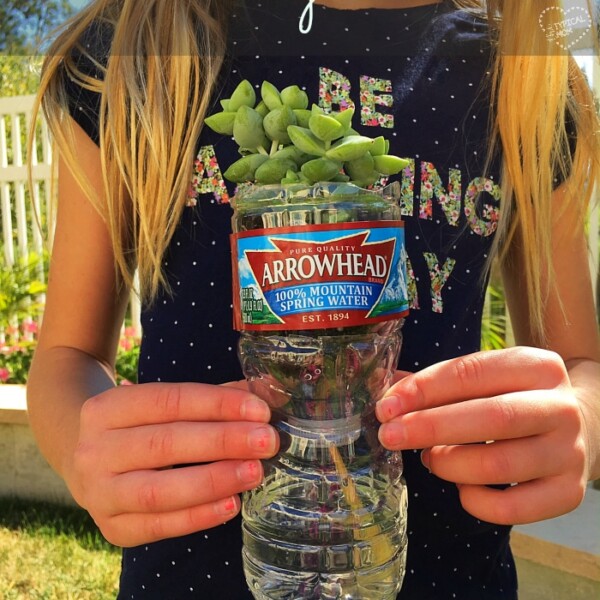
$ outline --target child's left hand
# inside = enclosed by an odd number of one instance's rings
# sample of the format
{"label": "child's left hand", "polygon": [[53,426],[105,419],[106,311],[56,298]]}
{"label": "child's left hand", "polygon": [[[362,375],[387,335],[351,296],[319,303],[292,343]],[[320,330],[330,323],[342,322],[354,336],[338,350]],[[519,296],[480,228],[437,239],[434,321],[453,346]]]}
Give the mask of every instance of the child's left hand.
{"label": "child's left hand", "polygon": [[[405,377],[392,386],[377,406],[377,415],[382,424],[378,436],[385,447],[396,450],[425,448],[421,460],[434,475],[457,484],[463,509],[479,519],[500,524],[525,523],[554,517],[575,509],[583,499],[589,472],[586,424],[563,361],[558,354],[543,350],[522,347],[496,351],[480,352],[440,363]],[[486,486],[504,483],[516,484],[501,491]]]}

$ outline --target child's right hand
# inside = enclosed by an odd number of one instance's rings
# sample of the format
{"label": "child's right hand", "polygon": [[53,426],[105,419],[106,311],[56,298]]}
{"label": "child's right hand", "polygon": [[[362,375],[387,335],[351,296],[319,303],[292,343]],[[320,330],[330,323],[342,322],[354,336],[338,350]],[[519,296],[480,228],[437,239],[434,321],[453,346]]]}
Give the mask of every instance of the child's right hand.
{"label": "child's right hand", "polygon": [[[239,494],[258,485],[264,476],[260,460],[274,455],[278,447],[278,436],[269,424],[270,411],[266,403],[247,391],[235,387],[203,384],[168,384],[156,383],[112,388],[86,401],[82,408],[78,443],[66,479],[75,500],[89,511],[105,537],[116,546],[132,546],[187,534],[221,524],[233,518],[240,510]],[[175,465],[187,465],[180,468],[168,468]]]}

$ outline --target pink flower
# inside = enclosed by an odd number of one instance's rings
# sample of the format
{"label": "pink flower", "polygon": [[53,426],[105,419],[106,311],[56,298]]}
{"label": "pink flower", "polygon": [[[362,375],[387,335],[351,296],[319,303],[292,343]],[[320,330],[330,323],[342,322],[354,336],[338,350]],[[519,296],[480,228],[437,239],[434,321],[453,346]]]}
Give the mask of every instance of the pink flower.
{"label": "pink flower", "polygon": [[136,331],[135,327],[130,326],[125,328],[124,333],[125,337],[132,337],[132,338],[136,337],[137,332]]}
{"label": "pink flower", "polygon": [[25,333],[31,333],[36,334],[38,331],[38,323],[35,321],[31,321],[33,322],[24,323],[23,328]]}
{"label": "pink flower", "polygon": [[131,340],[130,339],[122,338],[120,341],[120,348],[126,351],[128,351],[132,349],[133,348],[133,344]]}
{"label": "pink flower", "polygon": [[2,367],[1,369],[0,367],[0,382],[5,384],[8,380],[10,376],[10,372],[6,368]]}

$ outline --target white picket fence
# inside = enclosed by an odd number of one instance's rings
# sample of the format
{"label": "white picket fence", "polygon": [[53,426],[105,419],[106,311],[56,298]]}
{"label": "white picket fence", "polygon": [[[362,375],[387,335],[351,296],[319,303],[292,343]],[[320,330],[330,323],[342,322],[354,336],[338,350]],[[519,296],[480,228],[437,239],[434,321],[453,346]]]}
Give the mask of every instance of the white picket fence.
{"label": "white picket fence", "polygon": [[[12,268],[20,258],[26,258],[33,252],[41,256],[44,249],[51,251],[53,235],[52,219],[53,209],[52,195],[54,190],[53,181],[53,165],[52,146],[47,125],[43,117],[38,120],[31,158],[32,170],[32,193],[29,192],[26,139],[30,128],[35,96],[17,96],[6,98],[0,98],[0,213],[2,225],[3,258],[0,262],[3,268]],[[139,335],[140,329],[140,304],[137,295],[132,293],[129,310],[129,314],[133,326]],[[41,263],[38,277],[43,281],[44,275]]]}
{"label": "white picket fence", "polygon": [[29,198],[26,158],[26,150],[23,146],[31,124],[31,116],[34,100],[34,96],[18,96],[9,98],[0,98],[0,192],[4,256],[6,267],[13,267],[17,256],[25,257],[33,251],[41,255],[44,245],[42,231],[38,224],[32,221],[32,203],[38,216],[48,216],[51,210],[50,206],[52,181],[52,149],[45,121],[41,120],[36,130],[36,141],[32,155],[33,198]]}

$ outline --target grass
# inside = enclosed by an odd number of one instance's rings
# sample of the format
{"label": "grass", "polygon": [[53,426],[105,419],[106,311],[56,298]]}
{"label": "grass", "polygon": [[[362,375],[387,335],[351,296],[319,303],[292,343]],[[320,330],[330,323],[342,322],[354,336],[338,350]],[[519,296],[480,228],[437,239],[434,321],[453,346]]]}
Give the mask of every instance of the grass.
{"label": "grass", "polygon": [[104,540],[88,514],[81,509],[58,506],[46,503],[26,501],[9,498],[0,498],[0,595],[3,600],[102,600],[116,598],[120,563],[120,551]]}
{"label": "grass", "polygon": [[600,582],[574,575],[548,567],[517,557],[516,561],[519,583],[519,599],[524,600],[592,600],[600,598]]}

